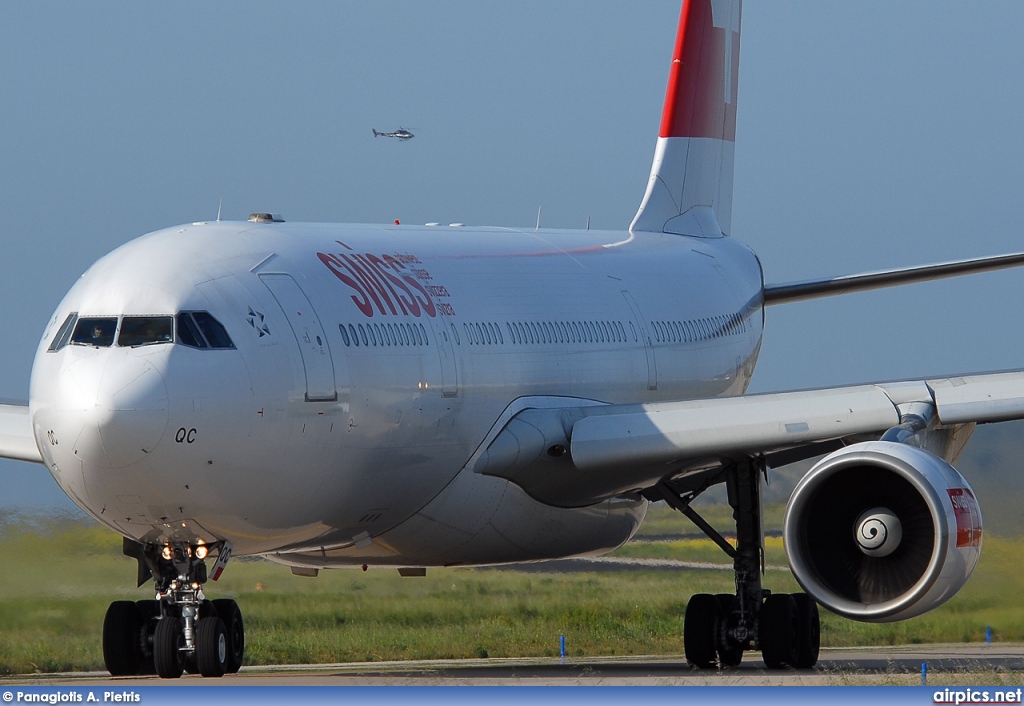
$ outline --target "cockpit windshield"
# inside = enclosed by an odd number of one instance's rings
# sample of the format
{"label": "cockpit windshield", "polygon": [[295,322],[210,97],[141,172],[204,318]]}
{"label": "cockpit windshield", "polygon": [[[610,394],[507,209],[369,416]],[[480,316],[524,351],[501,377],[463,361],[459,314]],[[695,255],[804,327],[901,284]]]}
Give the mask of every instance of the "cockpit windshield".
{"label": "cockpit windshield", "polygon": [[159,343],[173,342],[173,316],[125,316],[122,321],[117,341],[118,345],[124,347],[131,347]]}
{"label": "cockpit windshield", "polygon": [[80,317],[75,313],[69,314],[57,332],[48,348],[50,352],[58,351],[68,344],[102,347],[111,347],[116,340],[118,347],[133,347],[165,343],[176,343],[193,348],[210,349],[231,349],[235,347],[224,326],[207,311],[186,311],[173,315],[124,316],[120,318],[113,316],[88,316]]}
{"label": "cockpit windshield", "polygon": [[113,343],[118,321],[116,317],[83,317],[78,320],[71,338],[71,344],[86,345],[100,347],[110,347]]}

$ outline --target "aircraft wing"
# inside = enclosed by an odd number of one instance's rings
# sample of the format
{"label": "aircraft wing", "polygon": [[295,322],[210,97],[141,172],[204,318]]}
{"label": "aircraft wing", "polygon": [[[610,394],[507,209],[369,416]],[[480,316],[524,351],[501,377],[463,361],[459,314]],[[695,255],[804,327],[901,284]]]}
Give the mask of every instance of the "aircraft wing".
{"label": "aircraft wing", "polygon": [[0,402],[0,457],[5,458],[39,463],[43,462],[32,431],[28,403]]}
{"label": "aircraft wing", "polygon": [[831,296],[964,275],[968,274],[1009,268],[1024,265],[1024,252],[1003,255],[978,258],[898,269],[767,286],[764,290],[764,302],[766,306]]}
{"label": "aircraft wing", "polygon": [[640,405],[605,405],[523,409],[495,431],[470,463],[476,472],[506,478],[537,499],[558,506],[584,506],[606,498],[651,487],[661,481],[720,465],[723,459],[781,452],[798,448],[823,449],[804,458],[836,448],[842,443],[826,448],[827,442],[855,438],[874,438],[914,417],[929,428],[1024,419],[1024,370],[957,377]]}

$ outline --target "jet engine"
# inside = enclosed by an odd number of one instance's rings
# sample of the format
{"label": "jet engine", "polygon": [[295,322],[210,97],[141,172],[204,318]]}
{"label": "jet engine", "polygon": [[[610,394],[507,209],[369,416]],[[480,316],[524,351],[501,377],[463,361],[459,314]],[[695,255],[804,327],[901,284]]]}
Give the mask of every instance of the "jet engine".
{"label": "jet engine", "polygon": [[889,622],[917,616],[944,603],[967,582],[981,554],[982,522],[979,505],[967,481],[948,462],[920,448],[887,441],[857,443],[826,456],[795,487],[784,519],[784,542],[790,566],[800,586],[823,606],[850,619],[868,622]]}

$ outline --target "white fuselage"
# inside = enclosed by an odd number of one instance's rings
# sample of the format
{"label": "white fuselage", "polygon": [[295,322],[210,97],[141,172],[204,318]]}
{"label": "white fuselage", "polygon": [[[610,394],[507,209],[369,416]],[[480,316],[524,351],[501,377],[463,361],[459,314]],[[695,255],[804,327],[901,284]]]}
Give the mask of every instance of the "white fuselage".
{"label": "white fuselage", "polygon": [[[741,394],[750,380],[762,336],[762,277],[755,254],[733,239],[618,232],[220,222],[177,227],[142,236],[96,262],[61,302],[41,341],[33,369],[30,403],[34,432],[46,464],[62,488],[91,516],[138,541],[228,540],[239,554],[261,553],[298,565],[378,564],[412,566],[520,561],[608,551],[632,536],[644,515],[647,501],[633,496],[574,510],[541,505],[507,480],[474,473],[471,462],[501,420],[528,406],[553,406],[568,398],[606,403],[646,402]],[[68,345],[48,351],[61,323],[73,312],[81,317],[173,315],[185,311],[207,311],[223,324],[234,347],[203,350],[168,342],[129,346]]]}

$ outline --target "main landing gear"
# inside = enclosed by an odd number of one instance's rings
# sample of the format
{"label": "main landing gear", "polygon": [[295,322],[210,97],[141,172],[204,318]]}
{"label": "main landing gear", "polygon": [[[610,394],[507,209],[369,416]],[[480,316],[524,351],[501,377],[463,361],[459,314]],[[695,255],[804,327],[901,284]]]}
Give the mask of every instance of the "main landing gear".
{"label": "main landing gear", "polygon": [[193,545],[181,543],[162,545],[145,545],[124,539],[124,553],[139,560],[139,586],[152,577],[156,585],[155,600],[117,601],[110,604],[104,620],[102,641],[105,666],[112,676],[156,674],[163,678],[179,678],[184,671],[208,677],[218,677],[238,671],[244,660],[244,624],[237,603],[231,599],[207,600],[202,588],[208,577],[205,559],[210,550],[218,549],[219,555],[213,571],[218,574],[230,555],[230,547],[225,545]]}
{"label": "main landing gear", "polygon": [[809,669],[816,664],[819,652],[820,624],[817,604],[806,594],[774,594],[761,586],[761,577],[764,570],[760,494],[760,476],[767,471],[762,459],[750,458],[723,469],[730,504],[736,524],[736,547],[732,545],[689,506],[696,497],[714,482],[720,482],[720,476],[716,476],[698,488],[685,489],[669,481],[655,486],[653,499],[664,499],[670,506],[684,514],[733,559],[736,594],[695,594],[688,602],[684,618],[684,650],[687,662],[696,668],[734,667],[740,664],[744,651],[760,650],[766,666],[772,669],[786,667]]}

